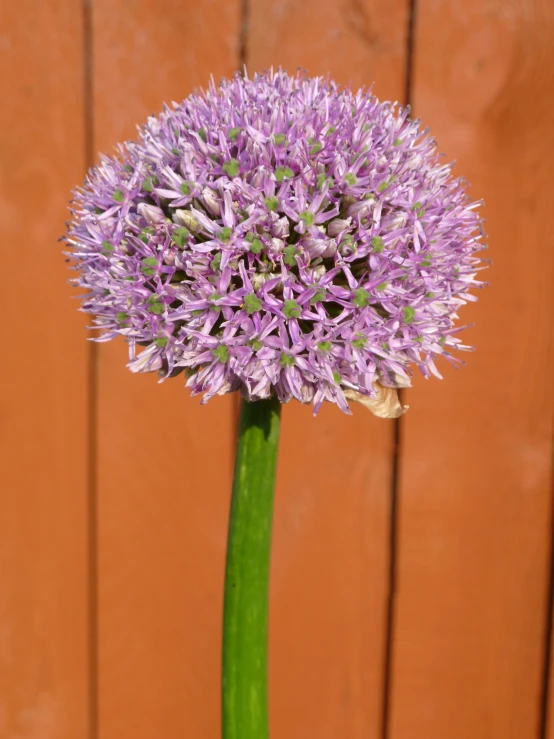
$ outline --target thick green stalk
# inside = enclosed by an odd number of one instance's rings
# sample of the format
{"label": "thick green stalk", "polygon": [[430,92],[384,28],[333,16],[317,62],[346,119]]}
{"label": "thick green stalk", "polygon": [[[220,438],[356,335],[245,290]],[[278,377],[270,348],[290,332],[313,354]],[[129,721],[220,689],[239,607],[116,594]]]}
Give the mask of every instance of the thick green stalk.
{"label": "thick green stalk", "polygon": [[265,739],[269,736],[268,721],[267,660],[269,577],[273,504],[280,422],[280,403],[273,398],[250,403],[242,399],[239,426],[228,537],[224,605],[222,702],[223,739]]}

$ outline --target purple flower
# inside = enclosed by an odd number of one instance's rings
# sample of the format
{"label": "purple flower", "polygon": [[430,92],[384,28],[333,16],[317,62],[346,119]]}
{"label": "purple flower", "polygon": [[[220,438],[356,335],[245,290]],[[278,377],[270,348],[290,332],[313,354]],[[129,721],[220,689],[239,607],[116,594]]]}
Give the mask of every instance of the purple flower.
{"label": "purple flower", "polygon": [[434,140],[397,104],[379,102],[370,92],[342,89],[330,81],[277,71],[256,75],[253,80],[236,77],[192,96],[146,121],[137,142],[127,142],[90,172],[83,188],[77,190],[65,239],[80,275],[75,282],[87,291],[82,310],[92,314],[104,341],[122,334],[129,344],[131,371],[159,371],[164,378],[186,369],[188,387],[205,398],[239,389],[252,401],[275,393],[283,403],[295,398],[318,409],[325,400],[348,412],[348,399],[382,399],[384,389],[408,385],[413,364],[426,376],[439,374],[434,361],[440,356],[459,364],[452,351],[462,348],[455,323],[459,306],[476,298],[469,294],[481,264],[475,253],[484,248],[482,223],[461,179],[452,178],[450,166],[439,163]]}

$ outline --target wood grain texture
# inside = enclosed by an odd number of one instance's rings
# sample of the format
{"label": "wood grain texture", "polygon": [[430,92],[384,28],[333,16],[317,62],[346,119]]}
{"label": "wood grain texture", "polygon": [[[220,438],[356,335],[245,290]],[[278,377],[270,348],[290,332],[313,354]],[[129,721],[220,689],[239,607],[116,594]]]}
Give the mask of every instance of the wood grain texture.
{"label": "wood grain texture", "polygon": [[[181,739],[185,737],[218,737],[220,721],[220,659],[224,558],[232,468],[233,400],[215,399],[200,409],[199,400],[190,398],[182,376],[158,386],[156,375],[134,376],[126,368],[126,347],[114,342],[99,349],[99,530],[99,719],[102,739]],[[94,4],[94,57],[96,149],[109,150],[118,140],[133,136],[136,124],[160,110],[163,102],[183,99],[196,85],[207,83],[210,76],[230,75],[238,66],[239,2],[182,2],[167,0],[153,4],[142,0],[100,0]]]}
{"label": "wood grain texture", "polygon": [[82,318],[77,311],[58,237],[63,233],[71,187],[84,175],[83,60],[82,21],[80,4],[60,1],[55,8],[24,0],[16,4],[2,4],[0,13],[0,225],[3,275],[4,345],[0,374],[0,448],[2,476],[0,502],[0,738],[5,739],[84,739],[88,738],[87,547],[87,346]]}
{"label": "wood grain texture", "polygon": [[[544,681],[544,692],[541,698],[543,702],[541,706],[541,729],[543,733],[539,735],[541,739],[554,739],[554,646],[551,640],[547,656],[549,661],[545,664]],[[552,623],[552,613],[549,614],[551,620],[550,624],[550,639],[552,639],[552,633],[554,630],[554,623]]]}
{"label": "wood grain texture", "polygon": [[[275,515],[270,626],[270,719],[274,739],[334,738],[369,739],[380,738],[388,587],[389,517],[394,423],[374,418],[361,407],[349,418],[335,408],[325,407],[315,420],[309,408],[293,403],[284,408]],[[404,94],[408,3],[400,0],[386,4],[371,2],[305,2],[250,0],[246,41],[247,63],[250,72],[274,65],[293,71],[300,66],[312,74],[328,74],[343,84],[350,82],[354,88],[375,82],[375,92],[384,98],[402,99]]]}
{"label": "wood grain texture", "polygon": [[478,324],[466,336],[478,349],[460,373],[446,370],[444,383],[418,381],[409,394],[411,409],[403,422],[399,541],[399,590],[394,649],[391,739],[536,739],[538,735],[548,573],[552,471],[552,314],[554,306],[554,248],[551,181],[554,162],[553,102],[550,93],[554,80],[554,6],[547,0],[468,0],[464,3],[422,0],[418,4],[414,88],[415,112],[431,127],[448,159],[457,159],[456,171],[473,182],[472,195],[485,198],[492,266],[487,276],[492,284],[480,303],[463,310],[463,321]]}

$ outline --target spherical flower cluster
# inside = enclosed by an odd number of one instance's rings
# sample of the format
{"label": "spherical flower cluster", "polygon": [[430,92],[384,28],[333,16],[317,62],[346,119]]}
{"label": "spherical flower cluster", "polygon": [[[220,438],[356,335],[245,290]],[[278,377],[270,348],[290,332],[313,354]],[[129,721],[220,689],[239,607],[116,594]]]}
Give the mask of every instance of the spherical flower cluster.
{"label": "spherical flower cluster", "polygon": [[204,399],[239,389],[250,401],[276,395],[283,402],[313,403],[316,413],[325,399],[349,412],[348,398],[373,398],[381,388],[409,385],[410,366],[418,366],[425,376],[438,373],[434,360],[441,355],[456,363],[452,350],[462,348],[454,324],[459,306],[475,298],[467,292],[477,285],[482,224],[461,180],[453,178],[449,164],[440,164],[433,139],[397,104],[379,102],[371,92],[346,90],[327,80],[270,71],[250,79],[238,76],[168,107],[139,130],[139,141],[122,144],[114,157],[101,159],[76,194],[65,239],[80,276],[76,282],[87,291],[82,309],[94,316],[103,341],[122,334],[129,344],[131,371],[159,371],[164,378],[185,370],[192,393],[204,393]]}

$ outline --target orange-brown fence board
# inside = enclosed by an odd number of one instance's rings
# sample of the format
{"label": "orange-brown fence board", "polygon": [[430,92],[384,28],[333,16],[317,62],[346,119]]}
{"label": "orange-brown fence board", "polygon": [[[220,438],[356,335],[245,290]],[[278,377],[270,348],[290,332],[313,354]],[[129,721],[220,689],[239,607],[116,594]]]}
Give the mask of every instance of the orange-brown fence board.
{"label": "orange-brown fence board", "polygon": [[[277,489],[273,555],[270,632],[271,724],[276,739],[321,738],[378,739],[381,730],[386,649],[390,511],[394,433],[394,422],[377,420],[360,408],[349,418],[335,408],[324,408],[315,420],[310,409],[292,403],[284,409],[281,452]],[[357,87],[375,78],[377,95],[401,100],[405,89],[408,1],[396,0],[373,14],[370,2],[348,4],[254,0],[249,4],[246,60],[250,70],[282,65],[293,71],[300,65],[311,74],[330,74],[336,81]]]}
{"label": "orange-brown fence board", "polygon": [[[116,344],[100,346],[98,396],[99,420],[98,493],[99,722],[102,739],[170,739],[217,736],[219,729],[219,666],[224,556],[232,462],[232,399],[215,399],[205,409],[185,391],[183,376],[159,386],[154,376],[131,377],[125,367],[125,350]],[[238,68],[239,2],[134,2],[101,0],[94,8],[95,149],[108,150],[117,140],[135,135],[135,124],[160,111],[163,102],[182,99],[213,73],[216,78],[231,74]]]}
{"label": "orange-brown fence board", "polygon": [[84,175],[83,70],[82,18],[80,6],[65,2],[56,9],[25,0],[16,4],[3,4],[0,13],[0,215],[2,262],[3,346],[0,367],[0,427],[1,471],[0,541],[0,737],[7,739],[33,738],[80,739],[88,738],[89,706],[88,584],[87,541],[88,352],[83,321],[70,297],[69,277],[57,239],[63,233],[70,190]]}
{"label": "orange-brown fence board", "polygon": [[189,397],[181,377],[158,386],[155,376],[133,376],[125,369],[126,347],[115,342],[90,352],[58,246],[70,187],[82,180],[87,157],[135,134],[135,125],[170,101],[247,64],[250,72],[272,65],[329,75],[354,87],[373,83],[379,97],[404,101],[409,81],[414,108],[487,208],[491,287],[461,313],[462,322],[476,322],[466,337],[478,350],[459,373],[444,367],[445,382],[417,380],[406,396],[411,408],[400,424],[397,484],[394,422],[379,421],[358,407],[350,418],[328,407],[314,420],[309,409],[292,404],[284,409],[272,563],[270,643],[271,722],[273,739],[554,739],[554,706],[544,735],[543,690],[552,705],[554,694],[545,669],[551,548],[554,253],[552,226],[554,6],[550,0],[390,0],[242,0],[197,2],[129,0],[44,3],[22,2],[0,10],[0,204],[6,319],[0,388],[0,739],[216,739],[219,735],[219,675],[223,572],[236,409],[235,398],[215,399],[205,407]]}
{"label": "orange-brown fence board", "polygon": [[419,381],[411,394],[412,408],[403,421],[401,462],[398,600],[394,646],[391,736],[395,739],[490,739],[494,737],[525,739],[539,736],[552,488],[553,345],[552,322],[554,303],[554,248],[551,177],[554,166],[553,104],[549,92],[554,82],[554,9],[551,3],[535,1],[468,0],[464,3],[420,2],[418,11],[414,77],[414,111],[431,127],[448,159],[457,158],[456,171],[471,180],[473,196],[485,198],[492,267],[484,277],[492,280],[480,303],[463,310],[463,320],[477,324],[466,336],[479,350],[468,357],[468,367],[458,372],[446,370],[444,383]]}

